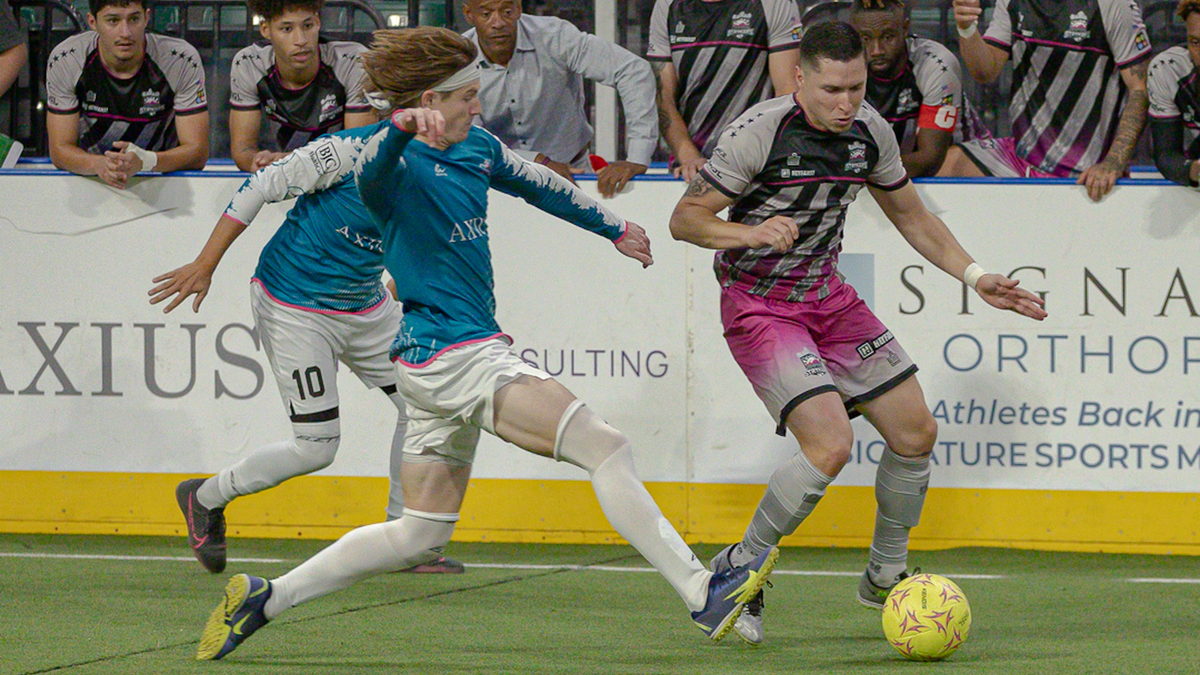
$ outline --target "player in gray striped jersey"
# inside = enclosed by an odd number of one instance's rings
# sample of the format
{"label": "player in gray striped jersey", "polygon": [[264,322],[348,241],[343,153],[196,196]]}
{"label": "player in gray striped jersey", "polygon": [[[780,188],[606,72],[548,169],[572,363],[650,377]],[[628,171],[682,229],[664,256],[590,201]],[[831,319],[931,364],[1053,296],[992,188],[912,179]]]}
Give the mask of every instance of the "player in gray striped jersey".
{"label": "player in gray striped jersey", "polygon": [[995,80],[1012,54],[1013,79],[1009,112],[1012,123],[1012,137],[965,143],[950,150],[939,176],[1059,177],[1077,179],[1094,202],[1104,198],[1124,173],[1145,125],[1148,106],[1146,75],[1152,48],[1137,3],[1131,0],[998,0],[987,33],[980,38],[977,22],[982,13],[979,0],[953,0],[962,58],[974,78],[982,83]]}
{"label": "player in gray striped jersey", "polygon": [[1153,136],[1155,163],[1161,173],[1170,180],[1185,186],[1197,187],[1200,182],[1200,69],[1200,0],[1181,0],[1177,13],[1187,27],[1187,45],[1173,47],[1159,54],[1150,64],[1148,84],[1150,103],[1150,124]]}
{"label": "player in gray striped jersey", "polygon": [[[868,69],[868,80],[865,100],[891,124],[901,148],[901,161],[911,177],[933,176],[940,168],[951,145],[964,140],[964,128],[968,126],[968,113],[962,93],[962,76],[958,60],[946,47],[936,41],[910,36],[910,23],[904,0],[856,0],[852,6],[850,21],[863,37]],[[981,124],[973,119],[966,139],[978,135]]]}
{"label": "player in gray striped jersey", "polygon": [[92,30],[66,39],[52,50],[47,70],[47,128],[50,156],[57,168],[82,175],[96,175],[110,185],[123,189],[134,175],[142,172],[202,169],[207,161],[209,124],[203,67],[197,50],[181,39],[145,33],[149,16],[142,0],[90,0],[87,21]]}
{"label": "player in gray striped jersey", "polygon": [[256,171],[322,135],[373,123],[376,119],[363,93],[364,73],[358,58],[367,48],[356,42],[327,42],[320,39],[320,14],[324,0],[251,0],[248,5],[251,12],[261,17],[258,29],[267,42],[251,45],[239,51],[232,62],[230,81],[230,140],[232,157],[242,171]]}
{"label": "player in gray striped jersey", "polygon": [[648,58],[658,80],[659,133],[671,148],[673,173],[691,182],[712,151],[723,128],[747,108],[770,97],[793,92],[796,49],[801,33],[799,12],[794,0],[656,0],[651,19]]}
{"label": "player in gray striped jersey", "polygon": [[[1002,275],[985,273],[960,246],[945,224],[925,207],[901,165],[899,147],[888,123],[863,101],[868,73],[860,37],[849,23],[827,22],[808,28],[801,42],[796,94],[755,105],[724,131],[711,159],[678,204],[671,218],[672,235],[702,247],[715,249],[724,333],[734,357],[770,413],[780,436],[791,430],[801,451],[777,468],[741,542],[726,548],[713,561],[714,570],[736,566],[793,533],[814,508],[850,457],[853,438],[850,416],[863,414],[888,443],[875,478],[878,510],[868,566],[860,580],[858,600],[879,609],[888,590],[907,574],[908,533],[921,516],[937,429],[907,353],[836,270],[847,207],[864,185],[910,245],[936,266],[974,288],[988,304],[1041,320],[1044,302]],[[761,603],[754,604],[734,627],[750,643],[763,640]],[[728,206],[728,221],[716,216]]]}

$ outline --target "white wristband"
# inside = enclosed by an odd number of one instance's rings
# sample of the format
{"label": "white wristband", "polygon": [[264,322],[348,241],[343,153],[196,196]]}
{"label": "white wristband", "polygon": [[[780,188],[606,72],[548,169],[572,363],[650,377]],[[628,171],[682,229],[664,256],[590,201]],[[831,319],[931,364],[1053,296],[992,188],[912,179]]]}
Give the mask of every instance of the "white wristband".
{"label": "white wristband", "polygon": [[986,274],[982,267],[973,261],[972,263],[968,265],[964,272],[963,279],[964,283],[968,285],[973,289],[977,290],[977,285],[980,278]]}
{"label": "white wristband", "polygon": [[975,34],[978,30],[978,21],[971,23],[966,29],[956,26],[957,31],[960,38],[968,38]]}
{"label": "white wristband", "polygon": [[135,155],[141,159],[143,166],[139,173],[152,172],[157,165],[158,158],[156,153],[151,151],[145,150],[131,143],[125,149],[125,151]]}

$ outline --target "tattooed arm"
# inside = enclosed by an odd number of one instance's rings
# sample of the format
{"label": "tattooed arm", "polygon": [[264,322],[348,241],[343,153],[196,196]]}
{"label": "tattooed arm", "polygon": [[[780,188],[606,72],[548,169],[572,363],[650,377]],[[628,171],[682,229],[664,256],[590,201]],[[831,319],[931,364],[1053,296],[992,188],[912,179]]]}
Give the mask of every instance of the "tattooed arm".
{"label": "tattooed arm", "polygon": [[667,143],[672,153],[681,166],[674,173],[689,181],[696,177],[696,173],[703,164],[705,159],[690,137],[687,126],[676,104],[676,98],[679,85],[678,76],[673,64],[668,61],[650,61],[657,82],[656,95],[660,135]]}
{"label": "tattooed arm", "polygon": [[1122,176],[1146,124],[1149,105],[1147,86],[1148,61],[1144,61],[1121,69],[1121,77],[1130,92],[1120,119],[1116,134],[1103,160],[1083,173],[1076,182],[1087,187],[1089,197],[1094,201],[1099,201],[1113,189],[1117,179]]}
{"label": "tattooed arm", "polygon": [[769,246],[780,252],[786,251],[794,242],[798,235],[798,229],[792,217],[775,216],[755,226],[720,219],[716,214],[733,204],[734,199],[717,189],[701,174],[691,181],[685,193],[673,212],[670,222],[671,235],[676,239],[689,242],[703,248],[716,249],[758,248]]}

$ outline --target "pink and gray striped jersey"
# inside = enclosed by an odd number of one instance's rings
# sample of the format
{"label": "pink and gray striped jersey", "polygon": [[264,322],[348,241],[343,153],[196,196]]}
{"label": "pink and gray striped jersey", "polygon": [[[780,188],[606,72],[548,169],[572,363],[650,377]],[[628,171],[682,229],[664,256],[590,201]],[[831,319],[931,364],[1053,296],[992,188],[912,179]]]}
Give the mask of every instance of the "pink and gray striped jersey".
{"label": "pink and gray striped jersey", "polygon": [[647,59],[653,62],[671,61],[678,76],[676,103],[693,142],[703,155],[708,157],[726,125],[751,106],[772,97],[774,92],[768,68],[768,53],[798,48],[801,32],[799,11],[794,0],[725,0],[721,2],[707,2],[703,0],[657,0],[652,13]]}
{"label": "pink and gray striped jersey", "polygon": [[92,30],[68,38],[54,48],[49,59],[46,80],[48,112],[61,115],[79,114],[78,147],[89,153],[98,154],[111,150],[116,141],[130,142],[143,149],[158,152],[176,147],[178,142],[174,121],[176,117],[201,113],[207,110],[204,70],[198,51],[182,39],[148,33],[145,37],[145,57],[141,67],[131,78],[122,79],[110,74],[103,64],[98,47],[98,34]]}
{"label": "pink and gray striped jersey", "polygon": [[792,95],[772,99],[751,108],[726,129],[702,173],[707,181],[734,201],[729,212],[729,221],[754,226],[776,215],[794,218],[800,234],[790,250],[780,254],[770,247],[751,249],[728,249],[717,253],[714,268],[722,287],[734,287],[762,297],[796,302],[826,297],[836,273],[847,208],[865,184],[890,191],[909,183],[900,158],[900,149],[890,125],[868,104],[863,103],[850,129],[843,133],[826,132],[813,127]]}
{"label": "pink and gray striped jersey", "polygon": [[1139,7],[1134,0],[997,0],[992,21],[983,37],[988,43],[1012,53],[1013,77],[1009,111],[1017,155],[1045,172],[1065,177],[1076,176],[1103,158],[1114,136],[1127,93],[1119,70],[1151,58],[1151,46]]}

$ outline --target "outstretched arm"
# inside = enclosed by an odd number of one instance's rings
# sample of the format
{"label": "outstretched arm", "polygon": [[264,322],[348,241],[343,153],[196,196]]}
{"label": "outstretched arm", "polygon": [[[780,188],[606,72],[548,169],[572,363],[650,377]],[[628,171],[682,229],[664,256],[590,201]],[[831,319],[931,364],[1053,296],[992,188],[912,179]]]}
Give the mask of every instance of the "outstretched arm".
{"label": "outstretched arm", "polygon": [[622,254],[637,260],[647,267],[653,262],[648,238],[641,227],[623,219],[545,166],[525,161],[496,140],[498,150],[497,159],[491,175],[491,186],[509,195],[520,198],[543,211],[610,240]]}
{"label": "outstretched arm", "polygon": [[149,292],[151,304],[156,304],[177,295],[164,309],[164,313],[172,311],[188,297],[194,294],[193,311],[197,312],[207,294],[213,273],[227,250],[258,214],[264,204],[277,202],[326,189],[344,179],[353,168],[355,151],[350,140],[337,137],[322,137],[294,151],[282,159],[265,167],[247,178],[230,202],[200,254],[193,262],[154,278],[155,285]]}
{"label": "outstretched arm", "polygon": [[902,187],[891,191],[869,186],[870,192],[889,219],[917,252],[951,276],[972,286],[985,301],[998,308],[1007,309],[1037,320],[1045,319],[1044,301],[1036,295],[1018,287],[1019,282],[998,274],[986,274],[965,251],[941,219],[929,211],[924,205],[912,184],[908,182]]}

